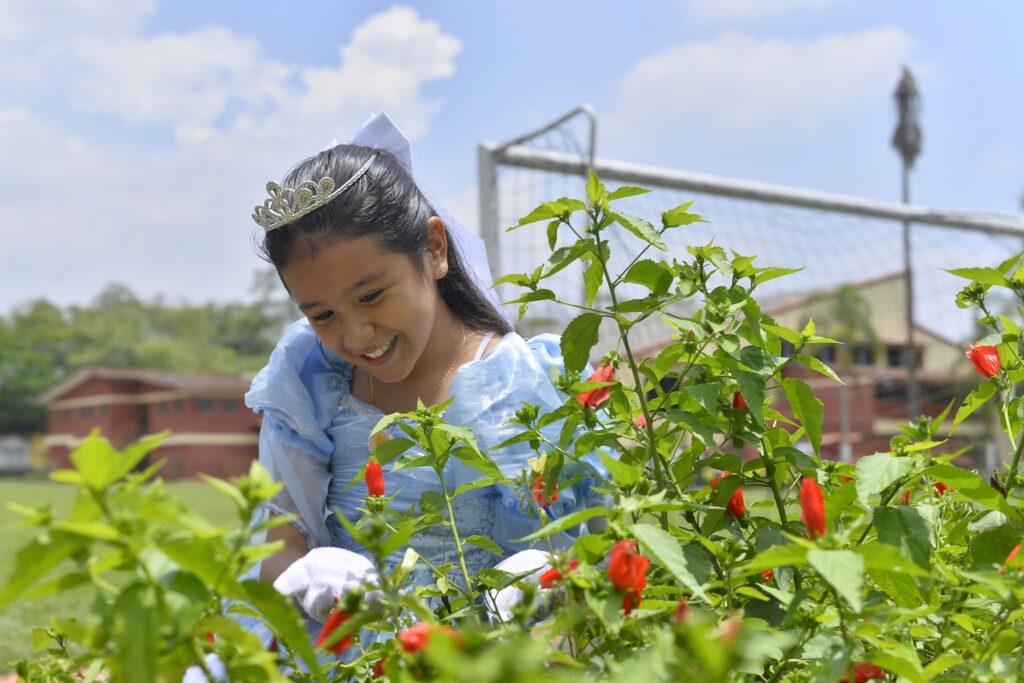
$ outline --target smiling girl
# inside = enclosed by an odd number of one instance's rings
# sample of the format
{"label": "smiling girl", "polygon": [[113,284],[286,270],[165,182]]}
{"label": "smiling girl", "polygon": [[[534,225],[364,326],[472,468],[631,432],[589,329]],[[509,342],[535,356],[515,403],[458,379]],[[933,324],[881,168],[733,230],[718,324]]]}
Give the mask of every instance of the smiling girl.
{"label": "smiling girl", "polygon": [[[464,257],[474,245],[462,228],[433,208],[412,179],[408,143],[385,115],[378,115],[356,137],[357,144],[337,145],[297,165],[280,185],[268,184],[271,197],[253,216],[266,231],[261,247],[305,317],[289,328],[247,394],[247,405],[265,414],[260,437],[260,460],[285,487],[268,508],[270,513],[295,515],[294,523],[276,528],[268,540],[284,540],[286,550],[262,563],[261,577],[272,581],[291,565],[291,576],[307,577],[285,591],[300,598],[316,588],[319,598],[302,601],[311,613],[313,604],[330,605],[341,592],[344,584],[369,564],[334,513],[356,520],[364,503],[362,492],[348,485],[364,469],[370,453],[369,434],[384,414],[414,410],[418,400],[429,406],[454,398],[444,417],[450,423],[468,428],[506,476],[516,477],[534,454],[527,444],[492,448],[517,432],[508,420],[526,402],[551,411],[566,399],[551,383],[551,369],[563,367],[557,336],[542,335],[528,341],[517,335],[478,282],[489,276],[485,257]],[[521,510],[523,492],[499,483],[458,496],[454,514],[461,533],[487,536],[508,552],[526,547],[514,542],[537,528],[537,519]],[[393,509],[404,510],[419,504],[421,493],[440,490],[438,480],[429,468],[392,469],[386,465],[383,474]],[[432,566],[450,563],[454,552],[449,529],[437,525],[413,537],[410,543]],[[560,517],[582,506],[601,503],[588,477],[562,489],[549,508],[550,517]],[[445,480],[454,487],[480,477],[453,458],[446,467]],[[497,558],[481,548],[466,547],[466,562],[472,572],[493,565]],[[425,566],[412,573],[414,583],[433,583],[435,576]],[[583,530],[575,527],[555,540],[564,546]],[[586,458],[591,473],[604,473],[598,457]],[[327,556],[309,552],[324,546],[347,551]],[[323,567],[325,556],[348,567]]]}

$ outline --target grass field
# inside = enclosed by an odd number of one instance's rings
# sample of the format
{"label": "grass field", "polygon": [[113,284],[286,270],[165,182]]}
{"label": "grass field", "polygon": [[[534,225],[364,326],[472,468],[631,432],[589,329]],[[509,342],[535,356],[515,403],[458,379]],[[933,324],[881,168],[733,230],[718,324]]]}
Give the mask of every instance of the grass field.
{"label": "grass field", "polygon": [[[52,615],[67,617],[85,615],[93,597],[87,586],[72,592],[35,601],[15,601],[0,612],[0,673],[12,670],[15,661],[31,653],[30,635],[33,627],[47,625]],[[9,524],[21,517],[6,507],[7,502],[17,502],[24,505],[35,506],[45,502],[53,503],[58,516],[65,514],[71,505],[75,488],[38,479],[0,479],[0,498],[6,505],[0,506],[0,576],[5,583],[10,575],[15,552],[32,538],[32,529],[11,529]],[[180,482],[169,485],[169,489],[184,500],[191,508],[211,521],[222,523],[234,520],[236,515],[232,502],[202,482]]]}

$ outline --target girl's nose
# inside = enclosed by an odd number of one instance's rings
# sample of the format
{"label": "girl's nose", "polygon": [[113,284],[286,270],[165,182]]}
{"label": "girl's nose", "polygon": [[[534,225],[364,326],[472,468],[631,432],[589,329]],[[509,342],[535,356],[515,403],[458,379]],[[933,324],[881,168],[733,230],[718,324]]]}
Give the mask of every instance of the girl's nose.
{"label": "girl's nose", "polygon": [[346,326],[343,332],[344,336],[343,342],[345,348],[355,352],[366,352],[368,343],[371,343],[373,336],[373,326],[369,321],[363,320],[351,320]]}

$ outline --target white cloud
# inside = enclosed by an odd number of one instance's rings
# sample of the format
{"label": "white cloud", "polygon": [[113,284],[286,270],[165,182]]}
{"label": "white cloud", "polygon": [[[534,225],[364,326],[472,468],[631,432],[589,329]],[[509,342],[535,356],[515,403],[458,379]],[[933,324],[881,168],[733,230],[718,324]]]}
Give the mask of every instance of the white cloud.
{"label": "white cloud", "polygon": [[835,3],[835,0],[689,0],[687,3],[689,12],[696,19],[709,22],[744,21],[770,18],[797,12],[812,10],[817,11]]}
{"label": "white cloud", "polygon": [[136,31],[156,9],[156,0],[119,0],[115,2],[98,2],[94,0],[4,0],[0,5],[0,44],[24,44],[41,41],[59,41],[73,35],[89,34],[96,37],[126,34]]}
{"label": "white cloud", "polygon": [[[426,132],[441,102],[423,97],[424,84],[453,74],[460,42],[408,8],[395,8],[368,18],[339,49],[339,63],[326,67],[280,64],[257,43],[221,27],[208,27],[185,33],[107,35],[105,41],[93,41],[94,34],[73,33],[61,48],[65,66],[73,54],[76,70],[59,77],[53,62],[38,65],[42,76],[33,95],[53,101],[68,96],[65,84],[72,84],[68,110],[50,119],[52,111],[24,106],[0,107],[0,183],[9,190],[0,201],[0,241],[17,247],[18,257],[6,263],[0,289],[0,310],[41,295],[60,303],[87,301],[109,281],[123,281],[145,297],[159,293],[195,301],[236,298],[246,293],[255,269],[263,265],[252,251],[250,239],[258,230],[249,217],[253,206],[263,201],[265,181],[278,178],[298,160],[321,149],[333,136],[345,140],[372,111],[388,111],[412,138]],[[77,106],[134,131],[125,137],[136,143],[94,142],[53,122],[71,119]],[[173,131],[172,142],[137,144],[146,127]]]}
{"label": "white cloud", "polygon": [[835,34],[804,41],[758,38],[730,31],[713,40],[678,45],[638,61],[619,84],[619,102],[607,119],[606,129],[613,138],[644,146],[683,132],[720,135],[813,126],[833,115],[849,112],[864,97],[888,97],[893,77],[912,49],[911,40],[901,29],[885,27],[849,34]]}

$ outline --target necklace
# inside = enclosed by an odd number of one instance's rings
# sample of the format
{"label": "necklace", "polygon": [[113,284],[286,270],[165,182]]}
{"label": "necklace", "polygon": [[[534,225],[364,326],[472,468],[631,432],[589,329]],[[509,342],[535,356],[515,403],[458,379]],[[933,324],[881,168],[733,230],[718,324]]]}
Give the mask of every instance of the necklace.
{"label": "necklace", "polygon": [[[443,385],[455,368],[459,359],[462,357],[467,341],[466,327],[462,325],[462,337],[460,347],[451,364],[437,385],[433,393],[433,399],[432,404],[436,404],[438,400],[440,391]],[[367,373],[369,377],[369,381],[371,397],[371,403],[376,404],[373,377],[372,373]]]}

